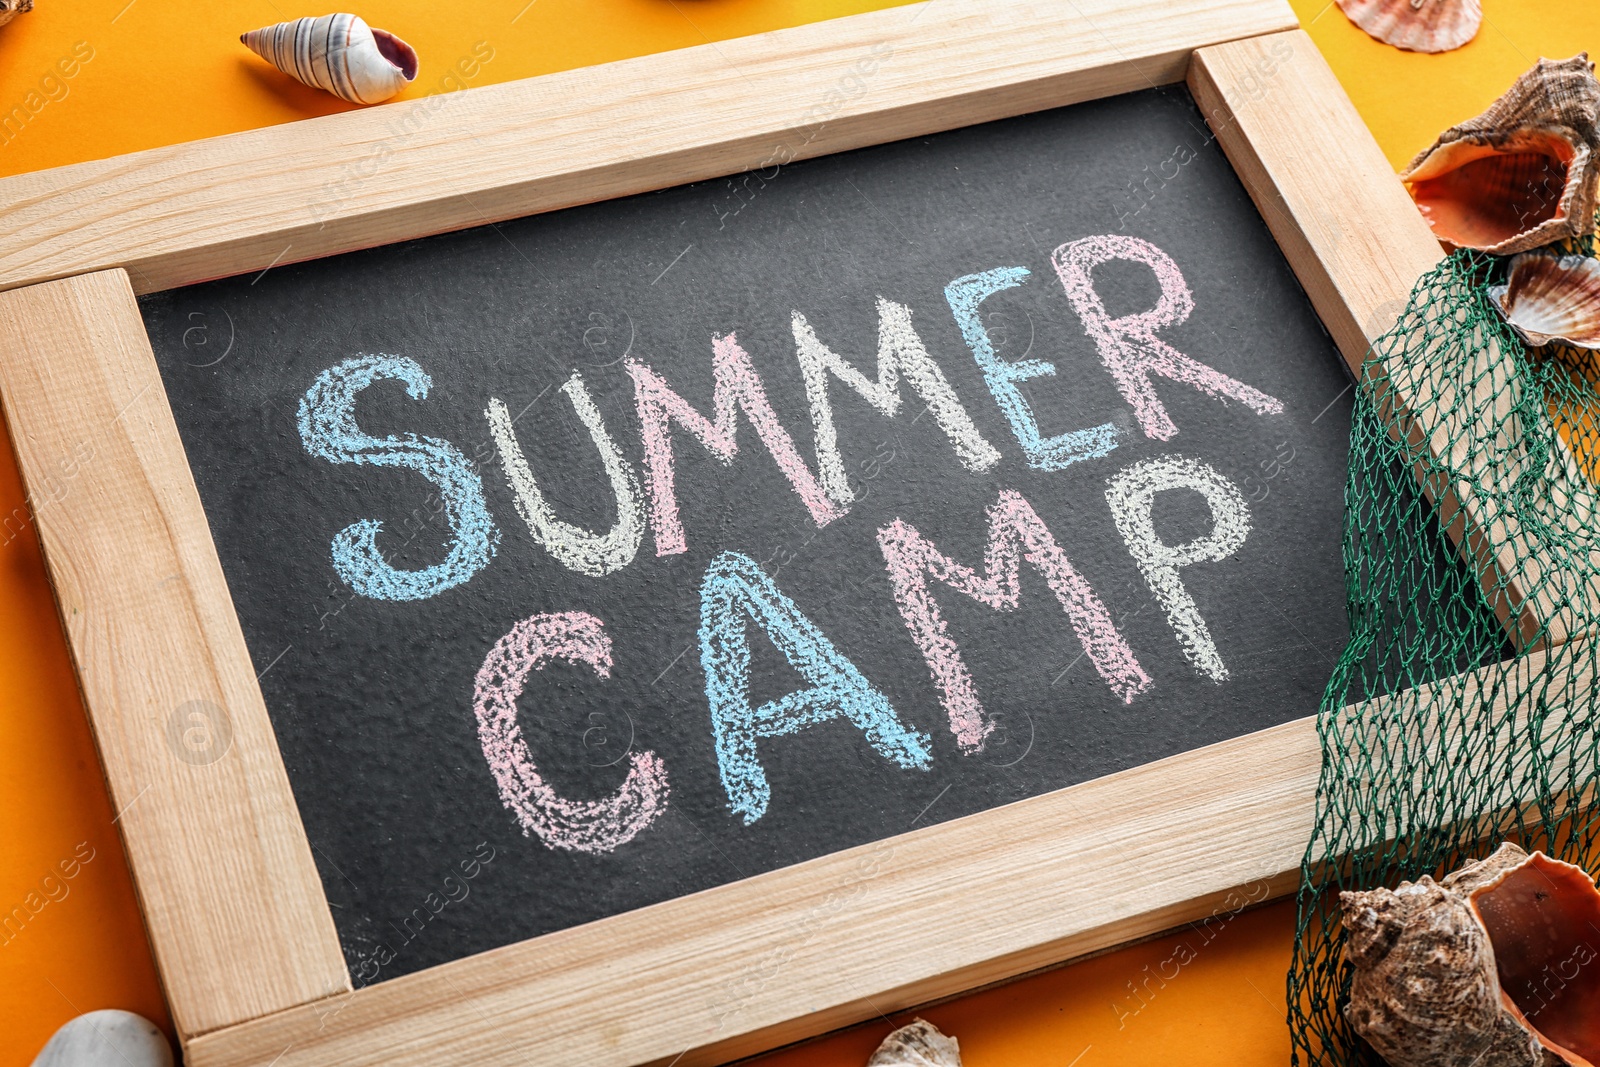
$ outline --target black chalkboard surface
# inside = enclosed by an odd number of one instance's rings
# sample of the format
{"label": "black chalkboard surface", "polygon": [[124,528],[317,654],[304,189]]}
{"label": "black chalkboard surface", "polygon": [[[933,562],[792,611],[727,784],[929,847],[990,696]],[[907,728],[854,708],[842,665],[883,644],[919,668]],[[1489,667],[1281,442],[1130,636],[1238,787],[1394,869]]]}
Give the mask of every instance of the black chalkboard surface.
{"label": "black chalkboard surface", "polygon": [[368,983],[1017,800],[1312,713],[1346,635],[1339,543],[1349,406],[1344,365],[1186,92],[1154,90],[744,175],[161,293],[141,306],[355,981]]}

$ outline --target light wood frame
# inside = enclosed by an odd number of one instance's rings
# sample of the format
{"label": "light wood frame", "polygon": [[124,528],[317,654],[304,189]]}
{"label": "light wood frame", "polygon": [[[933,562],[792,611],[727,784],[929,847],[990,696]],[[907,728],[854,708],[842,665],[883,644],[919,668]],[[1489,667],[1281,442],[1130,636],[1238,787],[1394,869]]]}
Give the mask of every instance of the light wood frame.
{"label": "light wood frame", "polygon": [[[352,991],[329,910],[134,296],[146,292],[1186,80],[1200,107],[1347,361],[1356,367],[1441,251],[1327,66],[1283,0],[930,1],[774,33],[0,180],[0,393],[171,1011],[192,1067],[484,1064],[706,1064],[734,1058],[1089,953],[1291,889],[1312,823],[1320,746],[1309,718],[1070,788]],[[165,738],[167,710],[193,699],[227,708],[233,747],[208,766],[174,760]],[[1540,622],[1510,581],[1504,613],[1514,632]]]}

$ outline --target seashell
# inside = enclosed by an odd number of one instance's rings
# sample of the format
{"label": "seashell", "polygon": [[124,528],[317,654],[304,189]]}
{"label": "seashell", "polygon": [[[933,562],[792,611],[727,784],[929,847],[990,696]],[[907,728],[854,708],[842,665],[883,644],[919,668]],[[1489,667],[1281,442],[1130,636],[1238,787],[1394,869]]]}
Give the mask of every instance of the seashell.
{"label": "seashell", "polygon": [[134,1013],[117,1009],[100,1009],[77,1016],[59,1028],[32,1062],[31,1067],[172,1067],[173,1059],[170,1045],[161,1030],[148,1020]]}
{"label": "seashell", "polygon": [[1337,0],[1339,7],[1353,23],[1375,39],[1404,50],[1428,53],[1444,52],[1461,47],[1476,35],[1483,18],[1479,0]]}
{"label": "seashell", "polygon": [[1522,254],[1512,260],[1505,285],[1489,286],[1488,294],[1499,312],[1530,345],[1540,346],[1554,342],[1589,349],[1600,349],[1600,260],[1582,256],[1555,257],[1536,254]]}
{"label": "seashell", "polygon": [[1341,893],[1347,960],[1354,973],[1346,1015],[1353,1028],[1393,1067],[1598,1067],[1600,1056],[1600,892],[1583,869],[1506,844],[1488,859],[1472,863],[1437,883],[1429,876],[1397,888]]}
{"label": "seashell", "polygon": [[0,0],[0,27],[9,22],[18,14],[24,13],[33,10],[33,0]]}
{"label": "seashell", "polygon": [[1452,245],[1502,254],[1521,252],[1571,236],[1594,232],[1600,164],[1600,88],[1585,52],[1565,61],[1541,60],[1480,116],[1443,132],[1433,146],[1420,153],[1400,175],[1435,234]]}
{"label": "seashell", "polygon": [[418,70],[417,54],[409,45],[388,31],[372,29],[360,16],[338,13],[314,18],[308,17],[283,22],[240,35],[241,42],[271,64],[304,84],[323,89],[351,103],[372,104],[391,98],[415,78]]}
{"label": "seashell", "polygon": [[941,1033],[934,1025],[916,1017],[913,1022],[890,1033],[869,1059],[867,1067],[962,1067],[958,1041]]}

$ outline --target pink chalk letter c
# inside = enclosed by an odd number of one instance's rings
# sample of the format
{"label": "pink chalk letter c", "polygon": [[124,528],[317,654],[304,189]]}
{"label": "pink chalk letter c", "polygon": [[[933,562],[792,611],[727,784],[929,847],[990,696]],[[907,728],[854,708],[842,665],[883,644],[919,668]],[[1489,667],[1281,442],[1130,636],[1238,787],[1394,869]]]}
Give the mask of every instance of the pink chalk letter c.
{"label": "pink chalk letter c", "polygon": [[504,803],[522,826],[524,835],[535,834],[548,848],[589,853],[607,853],[633,839],[665,810],[669,790],[664,762],[652,752],[632,752],[628,774],[617,792],[600,800],[582,801],[562,798],[539,774],[517,720],[517,703],[529,673],[556,659],[590,665],[601,678],[609,677],[612,662],[610,641],[600,620],[584,612],[535,615],[516,624],[490,651],[475,678],[474,704],[483,752]]}

